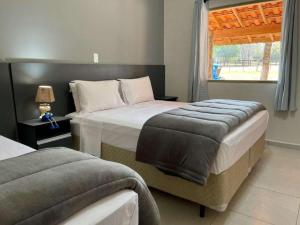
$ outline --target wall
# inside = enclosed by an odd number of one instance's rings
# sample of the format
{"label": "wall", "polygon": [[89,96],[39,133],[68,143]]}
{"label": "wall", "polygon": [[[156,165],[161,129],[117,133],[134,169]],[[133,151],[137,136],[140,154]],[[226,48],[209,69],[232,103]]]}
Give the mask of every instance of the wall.
{"label": "wall", "polygon": [[[276,88],[276,84],[268,83],[226,83],[210,82],[209,87],[209,93],[211,98],[228,98],[235,99],[252,100],[256,100],[262,102],[266,106],[269,111],[270,115],[269,127],[267,135],[267,139],[274,141],[300,145],[300,134],[299,130],[300,124],[300,113],[298,110],[295,114],[279,113],[274,113],[274,99]],[[300,92],[298,92],[298,99],[300,99]],[[300,87],[300,84],[297,86]]]}
{"label": "wall", "polygon": [[0,60],[6,58],[26,58],[80,62],[92,62],[92,55],[95,51],[100,54],[100,63],[141,64],[163,64],[163,21],[164,5],[162,0],[52,0],[45,1],[35,0],[18,1],[20,0],[1,0],[0,7]]}
{"label": "wall", "polygon": [[180,100],[185,101],[187,98],[188,78],[190,58],[191,56],[191,43],[192,35],[191,37],[192,28],[193,12],[194,0],[164,0],[165,3],[164,8],[164,14],[165,18],[164,23],[165,30],[164,35],[164,60],[166,67],[166,93],[169,95],[178,96]]}
{"label": "wall", "polygon": [[[166,80],[166,91],[168,95],[172,95],[179,96],[181,101],[187,101],[188,78],[191,50],[191,35],[192,19],[194,0],[165,0],[165,48]],[[268,109],[270,113],[270,120],[267,138],[274,141],[300,145],[300,134],[299,130],[300,124],[300,111],[293,114],[283,113],[274,113],[274,100],[276,84],[272,83],[258,83],[210,82],[209,85],[210,98],[229,98],[251,100],[251,99],[261,101]],[[242,0],[221,1],[217,0],[211,0],[210,6],[213,8],[222,6],[219,3],[235,4]],[[300,82],[298,87],[298,102],[300,102]],[[300,61],[299,63],[299,72],[300,70]]]}

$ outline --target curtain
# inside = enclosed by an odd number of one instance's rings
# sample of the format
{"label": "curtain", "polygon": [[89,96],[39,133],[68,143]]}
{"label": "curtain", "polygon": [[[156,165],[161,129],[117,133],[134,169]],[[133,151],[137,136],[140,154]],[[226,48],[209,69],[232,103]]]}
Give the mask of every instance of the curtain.
{"label": "curtain", "polygon": [[189,80],[188,97],[190,102],[200,101],[208,99],[208,80],[207,82],[208,76],[208,4],[202,0],[195,0],[194,11],[193,25],[192,34],[192,53],[190,71]]}
{"label": "curtain", "polygon": [[297,111],[296,100],[297,83],[298,63],[298,54],[299,48],[298,43],[300,39],[299,30],[300,23],[299,10],[299,0],[285,0],[284,7],[284,11],[282,29],[281,52],[281,57],[279,73],[279,79],[277,87],[275,107],[276,111]]}

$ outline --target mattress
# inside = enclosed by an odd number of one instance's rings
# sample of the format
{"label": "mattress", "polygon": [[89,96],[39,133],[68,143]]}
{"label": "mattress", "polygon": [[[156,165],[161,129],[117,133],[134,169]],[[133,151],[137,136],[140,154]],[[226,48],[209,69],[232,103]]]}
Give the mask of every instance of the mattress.
{"label": "mattress", "polygon": [[71,217],[59,225],[77,225],[81,224],[90,225],[138,225],[138,195],[134,192],[130,190],[123,190],[105,198],[87,207]]}
{"label": "mattress", "polygon": [[[103,143],[131,151],[135,153],[139,135],[144,123],[150,118],[155,115],[175,108],[183,106],[188,103],[161,101],[151,101],[133,105],[91,113],[84,114],[76,113],[69,114],[69,116],[73,118],[72,123],[72,131],[76,136],[80,136],[81,148],[82,150],[87,152],[92,149],[97,152],[90,152],[91,154],[99,152],[99,150],[102,142]],[[267,128],[269,116],[268,112],[265,110],[258,113],[225,136],[221,144],[216,158],[211,169],[211,173],[215,174],[219,174],[228,169],[244,155],[249,149],[265,132]]]}
{"label": "mattress", "polygon": [[[129,190],[123,190],[100,200],[78,212],[71,217],[59,224],[62,225],[76,225],[80,224],[91,225],[138,225],[138,198],[137,194],[133,191]],[[0,160],[4,160],[9,158],[16,157],[36,150],[16,142],[10,140],[4,137],[0,136]]]}
{"label": "mattress", "polygon": [[4,160],[6,159],[16,157],[25,154],[35,151],[35,150],[29,147],[16,142],[2,136],[0,136],[0,160]]}

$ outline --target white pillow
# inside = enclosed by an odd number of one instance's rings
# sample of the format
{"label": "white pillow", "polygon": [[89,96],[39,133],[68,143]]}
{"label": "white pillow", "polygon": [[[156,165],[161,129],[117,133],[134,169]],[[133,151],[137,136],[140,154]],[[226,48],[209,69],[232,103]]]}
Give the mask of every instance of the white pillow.
{"label": "white pillow", "polygon": [[76,112],[80,112],[81,108],[80,110],[80,105],[79,98],[76,85],[76,81],[73,81],[69,83],[70,90],[71,90],[75,106]]}
{"label": "white pillow", "polygon": [[122,92],[125,103],[129,104],[130,105],[142,102],[150,101],[154,101],[154,96],[149,76],[146,76],[148,77],[144,77],[135,79],[120,79]]}
{"label": "white pillow", "polygon": [[77,81],[76,84],[77,89],[81,112],[93,112],[108,109],[120,107],[125,105],[120,95],[119,90],[119,82],[115,80],[111,80],[109,81]]}

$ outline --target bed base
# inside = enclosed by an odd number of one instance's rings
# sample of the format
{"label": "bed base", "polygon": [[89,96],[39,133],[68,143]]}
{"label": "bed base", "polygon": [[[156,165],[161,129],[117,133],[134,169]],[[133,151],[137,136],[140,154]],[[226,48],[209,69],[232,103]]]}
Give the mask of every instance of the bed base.
{"label": "bed base", "polygon": [[230,168],[218,175],[211,174],[206,185],[202,186],[178,177],[167,175],[150,165],[135,161],[135,153],[130,151],[126,150],[106,144],[102,144],[102,158],[106,160],[113,161],[129,166],[141,175],[146,182],[148,186],[173,195],[196,203],[200,205],[200,215],[201,217],[205,215],[205,208],[207,207],[215,210],[221,212],[225,211],[232,198],[257,162],[261,157],[265,148],[265,135],[262,135],[258,141]]}
{"label": "bed base", "polygon": [[[135,153],[127,150],[106,144],[102,144],[101,154],[103,159],[120,163],[129,166],[143,177],[148,186],[170,194],[199,204],[200,209],[199,212],[201,217],[205,217],[205,212],[207,207],[220,212],[225,211],[232,198],[257,162],[261,157],[265,148],[265,135],[262,135],[256,143],[230,168],[218,175],[211,174],[206,185],[202,186],[188,181],[181,178],[167,175],[150,165],[135,161]],[[75,149],[79,149],[80,143],[80,137],[75,137],[74,140]]]}

